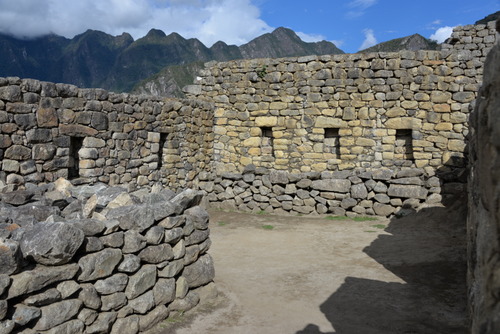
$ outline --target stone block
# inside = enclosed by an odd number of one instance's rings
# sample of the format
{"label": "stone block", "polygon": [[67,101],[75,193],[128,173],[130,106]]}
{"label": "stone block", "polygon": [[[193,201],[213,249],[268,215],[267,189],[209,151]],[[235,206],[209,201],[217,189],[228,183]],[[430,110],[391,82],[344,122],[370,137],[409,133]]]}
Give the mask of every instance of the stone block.
{"label": "stone block", "polygon": [[409,198],[422,199],[426,199],[428,191],[424,188],[420,186],[414,185],[408,185],[390,184],[388,191],[388,195],[392,197]]}
{"label": "stone block", "polygon": [[324,180],[316,180],[312,181],[311,186],[311,188],[316,190],[330,192],[346,193],[350,191],[351,183],[349,180],[343,179],[328,179]]}

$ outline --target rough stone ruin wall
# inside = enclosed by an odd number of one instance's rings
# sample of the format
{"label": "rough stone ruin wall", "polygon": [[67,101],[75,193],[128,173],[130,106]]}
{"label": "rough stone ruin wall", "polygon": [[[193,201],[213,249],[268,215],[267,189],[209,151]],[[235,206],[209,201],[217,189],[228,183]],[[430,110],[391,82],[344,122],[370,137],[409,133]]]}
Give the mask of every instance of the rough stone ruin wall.
{"label": "rough stone ruin wall", "polygon": [[0,333],[70,333],[74,334],[93,333],[127,333],[134,334],[148,330],[171,315],[191,309],[202,300],[206,301],[215,297],[213,261],[207,251],[211,244],[208,226],[209,220],[208,213],[198,205],[203,195],[200,191],[186,190],[176,195],[173,191],[157,186],[150,190],[144,188],[131,193],[122,187],[109,187],[104,184],[74,186],[62,178],[53,183],[0,194]]}
{"label": "rough stone ruin wall", "polygon": [[[403,213],[423,203],[439,203],[443,195],[466,190],[467,136],[471,136],[468,120],[482,82],[484,58],[497,39],[494,24],[459,27],[442,51],[359,54],[275,59],[259,59],[207,64],[198,84],[185,88],[190,98],[181,101],[111,93],[98,89],[79,89],[75,86],[15,78],[0,78],[0,185],[3,192],[46,184],[64,176],[76,184],[103,182],[112,185],[126,185],[130,191],[145,186],[162,185],[176,191],[189,187],[202,190],[211,205],[244,210],[290,213],[374,214],[386,216]],[[487,157],[472,164],[469,187],[472,208],[469,215],[470,245],[470,285],[473,327],[476,332],[498,333],[498,306],[496,273],[498,246],[498,167],[494,164],[498,151],[497,117],[493,114],[493,100],[499,96],[491,89],[498,77],[490,75],[485,81],[474,118],[477,131],[473,133],[473,157]],[[81,323],[98,321],[92,331],[101,331],[103,326],[117,326],[117,331],[150,322],[141,309],[97,313],[72,297],[88,283],[80,276],[51,283],[50,292],[71,298],[69,302],[58,300],[68,312],[77,308],[77,313],[50,328],[44,322],[40,326],[53,332],[84,329]],[[5,318],[14,312],[33,321],[44,317],[25,290],[9,299],[15,280],[0,274],[0,322],[2,326],[23,326]],[[90,248],[110,240],[105,229],[92,236]],[[123,275],[92,278],[102,290],[108,280],[120,280]],[[105,291],[98,298],[113,302]],[[14,249],[2,247],[3,256]],[[42,304],[52,297],[43,294]],[[168,292],[170,287],[162,286],[157,288]],[[124,227],[115,233],[128,233]],[[58,307],[48,310],[57,314]],[[84,299],[96,294],[89,292]]]}
{"label": "rough stone ruin wall", "polygon": [[1,161],[0,180],[11,186],[22,186],[26,183],[49,183],[60,177],[71,179],[75,183],[86,183],[103,182],[111,185],[126,184],[131,189],[160,182],[171,189],[175,190],[192,186],[199,170],[205,169],[210,162],[213,142],[212,131],[212,107],[210,103],[198,100],[166,100],[149,97],[110,93],[101,89],[80,89],[72,85],[43,82],[29,79],[9,78],[0,78],[0,157]]}
{"label": "rough stone ruin wall", "polygon": [[388,216],[419,204],[440,202],[444,194],[463,190],[468,115],[481,83],[484,58],[496,39],[493,24],[461,27],[455,30],[453,39],[439,52],[413,52],[357,54],[276,59],[257,59],[208,64],[197,84],[186,88],[190,98],[186,100],[167,100],[111,93],[98,89],[79,89],[75,86],[15,78],[0,78],[0,180],[11,187],[49,182],[61,177],[72,179],[74,183],[106,182],[112,185],[125,184],[131,189],[160,182],[174,190],[190,187],[204,190],[211,205],[231,209],[285,213],[375,214]]}
{"label": "rough stone ruin wall", "polygon": [[314,56],[294,58],[242,60],[209,64],[201,73],[199,83],[186,89],[193,97],[208,98],[215,103],[213,168],[211,173],[200,175],[200,188],[209,194],[208,198],[213,205],[228,209],[285,213],[376,214],[386,216],[414,208],[424,202],[431,204],[441,201],[443,194],[464,191],[468,118],[482,79],[484,58],[495,42],[496,35],[492,21],[488,26],[484,25],[460,27],[443,51],[431,51]]}
{"label": "rough stone ruin wall", "polygon": [[471,116],[470,153],[470,164],[468,190],[469,202],[469,209],[467,222],[468,238],[468,268],[469,308],[472,322],[471,333],[500,333],[500,299],[499,295],[500,287],[500,260],[499,256],[500,252],[500,47],[498,43],[488,56],[485,66],[484,82],[479,94],[475,109]]}

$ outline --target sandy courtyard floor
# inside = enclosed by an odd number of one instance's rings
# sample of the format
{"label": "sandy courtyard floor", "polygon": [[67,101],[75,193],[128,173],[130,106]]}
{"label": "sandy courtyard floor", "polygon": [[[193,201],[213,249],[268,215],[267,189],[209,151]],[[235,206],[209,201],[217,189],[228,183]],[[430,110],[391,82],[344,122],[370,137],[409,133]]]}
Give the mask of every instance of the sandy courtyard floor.
{"label": "sandy courtyard floor", "polygon": [[165,321],[156,329],[156,333],[190,334],[195,333],[219,334],[272,333],[306,334],[333,333],[351,334],[390,333],[467,333],[465,270],[465,205],[458,200],[449,207],[436,207],[423,209],[403,218],[370,221],[336,220],[320,217],[277,216],[210,211],[212,247],[209,252],[214,260],[216,272],[215,283],[219,292],[218,299],[179,316],[175,321]]}

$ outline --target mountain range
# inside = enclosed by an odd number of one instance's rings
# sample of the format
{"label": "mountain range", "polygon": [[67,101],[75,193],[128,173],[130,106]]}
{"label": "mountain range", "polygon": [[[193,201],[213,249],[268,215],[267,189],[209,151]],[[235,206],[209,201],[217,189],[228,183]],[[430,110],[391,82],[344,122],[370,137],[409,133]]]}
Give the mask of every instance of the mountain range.
{"label": "mountain range", "polygon": [[[198,71],[209,61],[225,61],[237,59],[290,57],[307,55],[340,54],[345,53],[330,42],[326,41],[310,43],[302,41],[293,30],[281,27],[271,32],[260,36],[241,46],[229,45],[220,41],[208,48],[196,38],[186,39],[176,33],[166,35],[162,30],[151,29],[146,36],[135,40],[127,33],[117,36],[113,36],[100,31],[89,30],[71,39],[55,35],[49,35],[31,39],[20,39],[0,33],[0,77],[15,76],[46,81],[68,83],[83,87],[98,87],[117,92],[128,92],[153,95],[183,97],[182,87],[192,83]],[[396,52],[400,50],[434,50],[440,47],[437,43],[417,34],[381,43],[359,52]],[[488,20],[498,17],[500,11],[482,20]]]}
{"label": "mountain range", "polygon": [[[180,73],[174,81],[183,81],[188,76],[194,77],[191,73],[200,67],[200,63],[214,60],[221,61],[235,59],[297,56],[315,54],[336,54],[344,52],[330,42],[307,43],[303,41],[290,29],[279,28],[270,33],[265,34],[241,46],[229,45],[223,42],[217,42],[209,49],[197,39],[186,39],[176,33],[166,34],[160,30],[152,29],[142,38],[135,40],[127,33],[117,36],[112,36],[101,31],[89,30],[70,39],[55,35],[50,35],[28,40],[19,39],[6,35],[0,34],[0,76],[16,76],[47,81],[70,83],[82,87],[99,87],[118,92],[130,92],[138,82],[155,75],[163,69],[173,65],[178,66],[167,71]],[[194,64],[183,68],[178,67],[187,64]],[[177,95],[179,89],[174,89]]]}

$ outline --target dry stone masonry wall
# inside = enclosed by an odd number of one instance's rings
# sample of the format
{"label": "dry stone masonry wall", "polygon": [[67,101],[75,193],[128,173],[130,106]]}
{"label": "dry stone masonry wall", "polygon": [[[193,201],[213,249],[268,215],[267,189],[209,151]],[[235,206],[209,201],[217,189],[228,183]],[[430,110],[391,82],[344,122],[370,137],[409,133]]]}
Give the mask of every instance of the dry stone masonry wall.
{"label": "dry stone masonry wall", "polygon": [[494,24],[459,27],[442,51],[356,54],[275,59],[242,60],[223,63],[208,63],[197,84],[186,88],[188,100],[167,100],[111,93],[98,89],[79,89],[75,86],[15,78],[0,78],[0,156],[2,160],[0,180],[13,189],[24,184],[51,182],[59,177],[71,178],[73,183],[105,182],[112,185],[127,184],[130,190],[160,182],[174,190],[190,187],[203,190],[212,206],[252,211],[307,213],[331,213],[391,215],[409,207],[438,202],[448,192],[463,191],[469,112],[472,108],[482,79],[484,57],[496,39]]}
{"label": "dry stone masonry wall", "polygon": [[161,182],[173,189],[192,186],[198,172],[209,164],[213,142],[212,133],[212,108],[209,103],[197,100],[162,100],[149,97],[110,93],[100,89],[79,89],[72,85],[41,82],[35,80],[14,78],[0,78],[0,156],[1,162],[0,179],[8,184],[18,186],[27,183],[48,183],[60,177],[74,179],[79,183],[105,182],[111,184],[129,184],[132,189]]}
{"label": "dry stone masonry wall", "polygon": [[186,311],[197,305],[201,298],[212,298],[216,292],[213,285],[214,270],[211,257],[206,252],[210,246],[207,212],[198,205],[202,197],[200,192],[189,190],[177,194],[159,187],[129,193],[122,187],[109,187],[101,183],[74,187],[67,180],[59,179],[56,183],[0,194],[0,333],[136,333],[146,331],[168,317],[171,312]]}
{"label": "dry stone masonry wall", "polygon": [[479,94],[475,110],[471,117],[471,134],[470,139],[471,153],[468,188],[469,202],[469,209],[467,222],[468,232],[468,268],[469,306],[472,324],[470,333],[500,333],[500,299],[499,295],[500,287],[500,261],[499,257],[500,251],[500,45],[497,44],[489,54],[485,66],[484,82]]}
{"label": "dry stone masonry wall", "polygon": [[213,205],[228,209],[275,212],[392,215],[422,204],[440,202],[444,193],[464,191],[468,118],[482,80],[484,57],[497,38],[492,21],[489,25],[461,27],[455,30],[453,40],[441,51],[429,51],[318,56],[293,58],[240,60],[223,63],[209,63],[201,73],[199,83],[185,89],[194,97],[206,97],[215,102],[213,168],[211,173],[200,175],[200,188],[209,194],[208,199]]}

